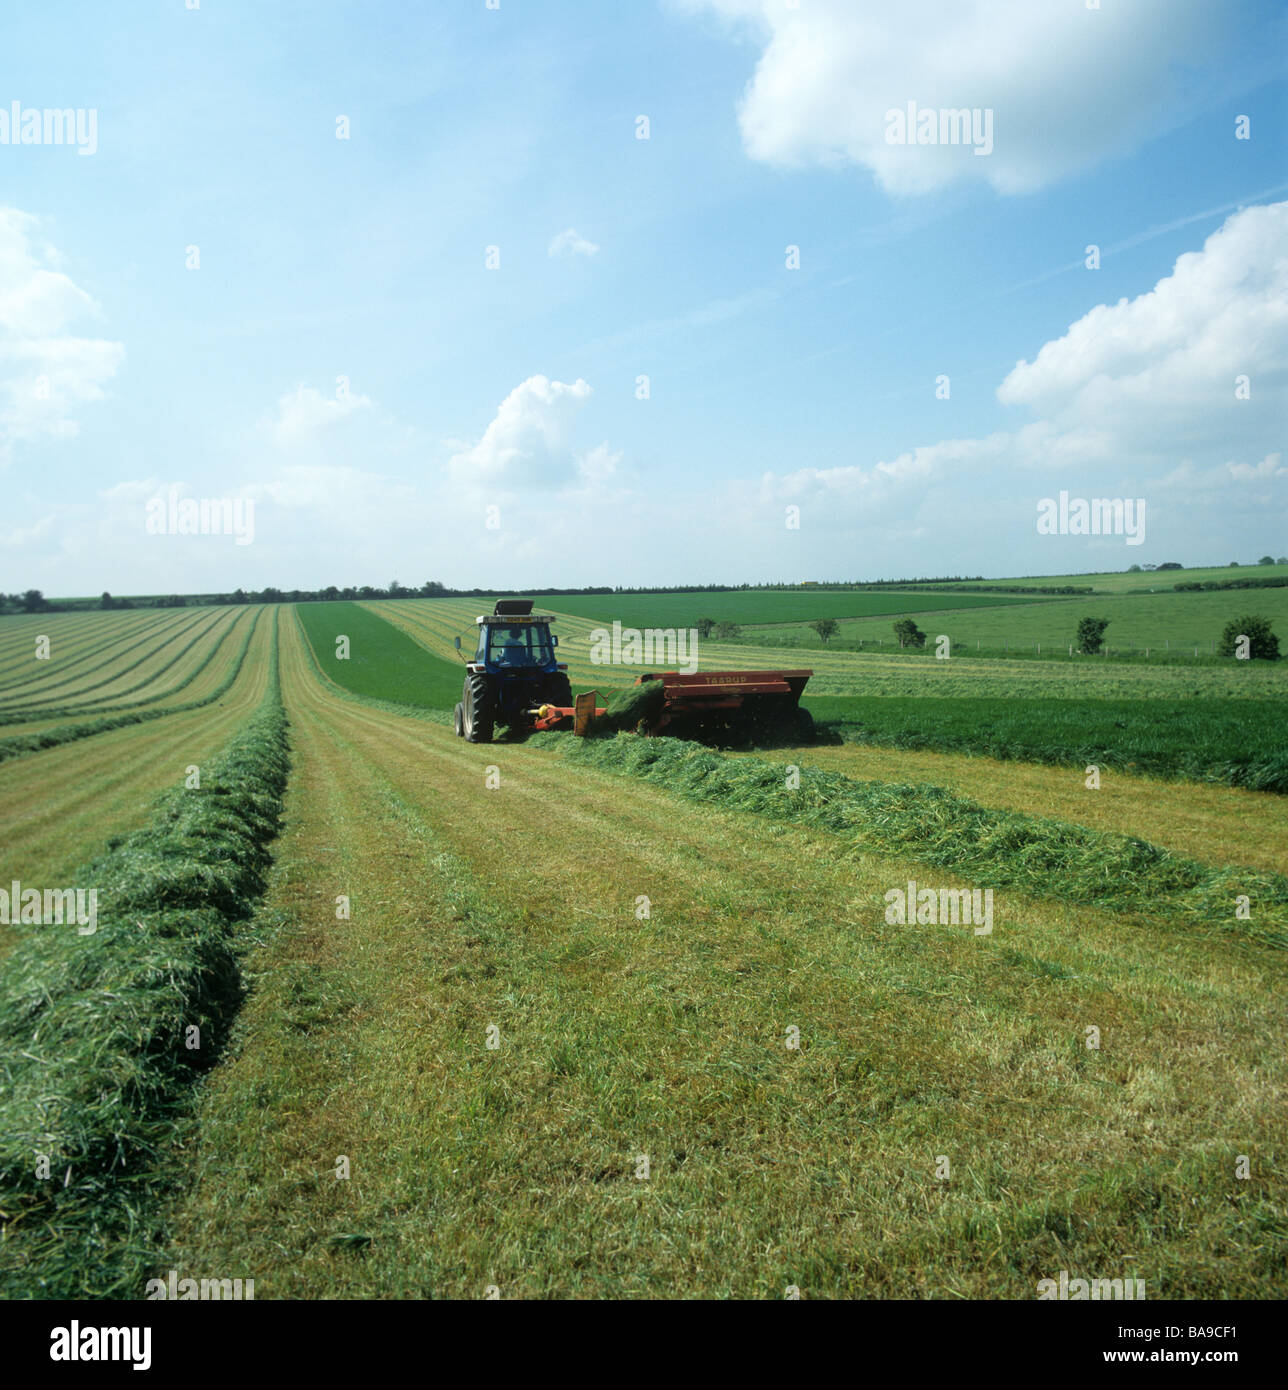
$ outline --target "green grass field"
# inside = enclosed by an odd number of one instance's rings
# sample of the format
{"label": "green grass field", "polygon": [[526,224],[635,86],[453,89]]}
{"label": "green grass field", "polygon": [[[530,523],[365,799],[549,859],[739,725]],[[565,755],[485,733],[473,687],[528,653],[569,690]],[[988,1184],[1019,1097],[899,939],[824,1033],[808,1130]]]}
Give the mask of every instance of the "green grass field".
{"label": "green grass field", "polygon": [[1092,589],[1095,593],[1117,594],[1169,591],[1177,583],[1216,581],[1220,582],[1242,578],[1288,578],[1288,565],[1263,566],[1252,563],[1242,563],[1237,567],[1224,566],[1162,571],[1128,572],[1127,566],[1134,561],[1126,550],[1124,564],[1120,571],[1054,576],[991,578],[981,581],[991,586],[1022,587],[1053,587],[1072,586]]}
{"label": "green grass field", "polygon": [[[341,687],[356,694],[428,709],[450,709],[460,698],[464,667],[440,659],[396,628],[354,602],[339,602],[299,605],[296,610],[321,669]],[[339,638],[348,637],[350,653],[343,660],[337,655]]]}
{"label": "green grass field", "polygon": [[[733,592],[552,596],[538,601],[539,611],[559,612],[607,626],[618,620],[625,626],[688,627],[702,618],[739,623],[787,623],[817,619],[917,613],[931,607],[952,610],[965,610],[998,605],[1021,607],[1039,600],[1021,596],[890,592],[876,590],[754,591]],[[477,607],[478,612],[490,611],[490,600],[485,607]],[[479,600],[456,601],[479,604]]]}
{"label": "green grass field", "polygon": [[[1023,606],[985,607],[969,611],[945,611],[913,615],[932,642],[940,633],[947,634],[960,655],[972,654],[978,644],[987,650],[1032,649],[1039,643],[1048,654],[1066,653],[1070,644],[1076,648],[1077,622],[1086,615],[1109,619],[1104,643],[1115,653],[1148,650],[1159,659],[1169,654],[1181,658],[1209,655],[1230,619],[1248,614],[1270,618],[1281,637],[1281,648],[1288,657],[1288,588],[1266,590],[1144,595],[1117,595],[1037,601]],[[746,625],[740,640],[748,644],[789,645],[808,650],[836,649],[847,644],[882,642],[894,645],[893,619],[882,616],[841,620],[839,632],[826,645],[806,622],[788,627],[765,624]]]}
{"label": "green grass field", "polygon": [[1284,730],[1283,705],[1275,701],[1194,699],[1181,702],[1129,700],[943,699],[883,697],[873,698],[820,697],[807,702],[816,722],[844,740],[897,748],[974,752],[998,759],[1079,767],[1094,763],[1104,769],[1214,782],[1288,794],[1288,737]]}
{"label": "green grass field", "polygon": [[[808,689],[814,695],[881,695],[995,698],[1088,698],[1181,699],[1193,696],[1270,699],[1288,693],[1288,662],[1206,663],[1198,666],[1088,659],[1072,663],[1028,659],[985,659],[957,656],[948,661],[887,649],[860,653],[828,648],[793,655],[781,648],[748,641],[707,641],[700,643],[700,670],[807,666],[816,672]],[[401,629],[445,663],[457,662],[451,639],[459,635],[471,651],[478,632],[473,623],[482,606],[472,599],[426,599],[376,602],[361,606]],[[590,656],[596,621],[552,610],[560,640],[559,659],[567,663],[575,689],[608,691],[630,683],[638,671],[626,666],[595,665]]]}
{"label": "green grass field", "polygon": [[[664,739],[540,737],[479,747],[454,738],[446,718],[462,684],[450,637],[472,635],[475,599],[301,605],[256,613],[53,614],[58,666],[32,667],[33,625],[0,626],[0,680],[13,726],[59,699],[87,713],[75,742],[26,750],[0,766],[0,883],[99,885],[100,930],[86,939],[57,926],[0,926],[0,1031],[9,1059],[0,1107],[0,1293],[139,1298],[155,1273],[254,1278],[257,1298],[526,1297],[783,1297],[1033,1298],[1037,1281],[1058,1272],[1143,1278],[1151,1298],[1281,1298],[1288,1289],[1283,958],[1288,922],[1282,800],[1246,786],[1284,786],[1283,667],[1024,661],[811,651],[821,742],[735,755]],[[992,931],[889,920],[888,893],[908,883],[994,893]],[[611,690],[624,672],[588,663],[591,615],[567,613],[558,626],[573,675]],[[781,649],[733,643],[703,647],[718,665],[784,664]],[[954,610],[965,621],[1039,618],[1042,603]],[[101,728],[112,708],[156,713],[149,723]],[[1083,787],[1084,762],[1102,764],[1103,791]]]}

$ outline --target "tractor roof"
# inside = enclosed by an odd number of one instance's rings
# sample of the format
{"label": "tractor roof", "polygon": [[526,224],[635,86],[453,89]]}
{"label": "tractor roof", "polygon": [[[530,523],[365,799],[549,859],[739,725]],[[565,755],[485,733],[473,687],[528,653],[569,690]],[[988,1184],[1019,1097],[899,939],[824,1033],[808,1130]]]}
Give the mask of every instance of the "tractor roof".
{"label": "tractor roof", "polygon": [[518,599],[496,600],[493,614],[479,616],[475,621],[480,625],[548,624],[554,621],[553,615],[532,615],[533,600]]}

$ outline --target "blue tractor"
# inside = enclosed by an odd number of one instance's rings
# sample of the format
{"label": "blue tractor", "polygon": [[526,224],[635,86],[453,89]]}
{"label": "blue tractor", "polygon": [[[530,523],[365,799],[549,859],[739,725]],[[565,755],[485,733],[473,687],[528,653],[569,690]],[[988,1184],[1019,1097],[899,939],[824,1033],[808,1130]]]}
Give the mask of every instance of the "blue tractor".
{"label": "blue tractor", "polygon": [[[473,744],[491,742],[497,724],[518,732],[530,728],[543,705],[567,707],[574,704],[566,665],[557,662],[554,654],[559,640],[549,631],[553,617],[532,614],[533,600],[497,600],[492,614],[478,617],[479,639],[474,659],[468,661],[461,702],[456,705],[454,715],[455,732]],[[463,647],[459,637],[454,640],[458,652]]]}

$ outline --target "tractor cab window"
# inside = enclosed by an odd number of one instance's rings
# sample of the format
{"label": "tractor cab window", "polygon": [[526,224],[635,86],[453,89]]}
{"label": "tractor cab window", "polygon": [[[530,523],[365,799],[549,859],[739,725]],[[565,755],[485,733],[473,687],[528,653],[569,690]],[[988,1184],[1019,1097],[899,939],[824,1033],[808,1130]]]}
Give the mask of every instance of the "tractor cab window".
{"label": "tractor cab window", "polygon": [[513,626],[490,625],[488,629],[487,659],[489,663],[503,667],[521,667],[546,665],[554,658],[547,630],[533,626]]}

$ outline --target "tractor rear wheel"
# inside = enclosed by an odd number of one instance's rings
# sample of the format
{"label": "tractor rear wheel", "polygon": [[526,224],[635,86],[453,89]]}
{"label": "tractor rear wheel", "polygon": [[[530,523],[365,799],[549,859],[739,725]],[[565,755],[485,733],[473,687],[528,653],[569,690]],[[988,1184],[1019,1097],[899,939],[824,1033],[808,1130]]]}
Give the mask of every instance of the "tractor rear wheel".
{"label": "tractor rear wheel", "polygon": [[492,691],[486,675],[479,673],[468,675],[464,694],[463,724],[465,740],[472,743],[488,743],[492,741],[495,721],[495,709]]}

